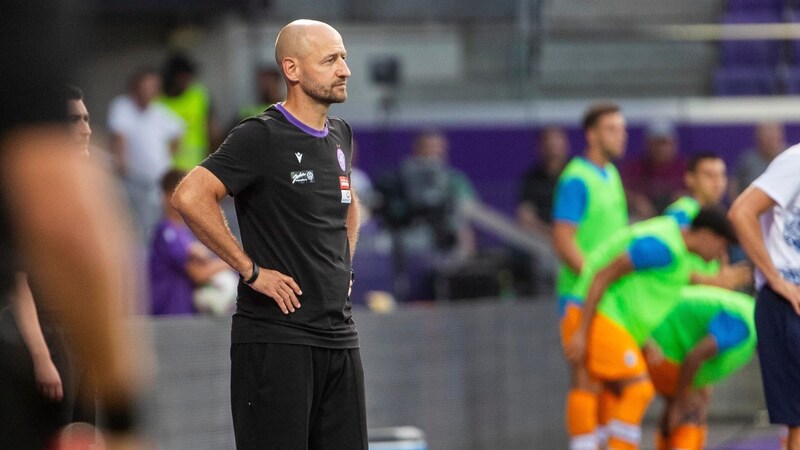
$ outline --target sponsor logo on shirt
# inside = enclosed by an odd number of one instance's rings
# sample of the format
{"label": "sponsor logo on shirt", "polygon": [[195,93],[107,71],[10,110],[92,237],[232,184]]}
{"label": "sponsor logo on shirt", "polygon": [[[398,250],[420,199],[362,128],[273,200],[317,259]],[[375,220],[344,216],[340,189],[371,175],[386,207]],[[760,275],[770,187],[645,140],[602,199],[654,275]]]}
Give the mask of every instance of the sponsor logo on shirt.
{"label": "sponsor logo on shirt", "polygon": [[337,147],[337,159],[339,166],[342,171],[346,171],[346,161],[345,156],[340,146],[338,144]]}
{"label": "sponsor logo on shirt", "polygon": [[341,176],[339,177],[340,185],[340,189],[345,190],[349,190],[350,188],[350,181],[348,177],[346,176]]}
{"label": "sponsor logo on shirt", "polygon": [[303,155],[301,152],[296,152],[295,155],[299,164],[300,162],[301,164]]}
{"label": "sponsor logo on shirt", "polygon": [[348,204],[352,202],[351,190],[341,190],[341,197],[342,195],[341,203],[346,203]]}
{"label": "sponsor logo on shirt", "polygon": [[294,171],[290,172],[290,176],[293,184],[303,184],[314,183],[315,177],[314,179],[314,174],[313,170],[304,170],[302,171]]}

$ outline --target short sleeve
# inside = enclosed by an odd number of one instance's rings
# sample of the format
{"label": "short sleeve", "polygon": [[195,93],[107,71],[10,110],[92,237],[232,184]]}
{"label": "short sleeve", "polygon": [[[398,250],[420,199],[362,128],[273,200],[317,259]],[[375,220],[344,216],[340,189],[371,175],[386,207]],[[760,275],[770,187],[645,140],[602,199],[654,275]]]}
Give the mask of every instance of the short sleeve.
{"label": "short sleeve", "polygon": [[127,125],[130,121],[128,116],[125,111],[124,98],[118,97],[112,101],[109,109],[108,122],[108,126],[110,131],[117,134],[122,134],[126,133],[128,127]]}
{"label": "short sleeve", "polygon": [[776,203],[783,208],[787,207],[790,202],[797,196],[800,191],[800,177],[798,177],[798,167],[800,167],[800,146],[794,146],[780,154],[770,163],[765,172],[754,181],[752,185],[762,190]]}
{"label": "short sleeve", "polygon": [[748,326],[742,318],[729,312],[723,311],[716,315],[709,324],[709,334],[713,336],[717,343],[719,353],[721,353],[735,347],[747,339],[750,333]]}
{"label": "short sleeve", "polygon": [[231,195],[236,195],[254,183],[260,176],[252,170],[255,162],[259,160],[259,153],[263,153],[269,141],[269,129],[258,120],[246,120],[232,130],[218,150],[212,154],[200,164],[211,172],[224,184]]}
{"label": "short sleeve", "polygon": [[671,264],[673,260],[672,254],[666,244],[658,238],[651,236],[645,236],[643,237],[634,239],[629,246],[628,252],[635,270],[644,270],[665,267]]}
{"label": "short sleeve", "polygon": [[587,191],[585,183],[581,180],[577,178],[570,178],[562,181],[557,185],[554,197],[553,216],[553,221],[560,221],[575,224],[579,223],[585,212],[587,200]]}

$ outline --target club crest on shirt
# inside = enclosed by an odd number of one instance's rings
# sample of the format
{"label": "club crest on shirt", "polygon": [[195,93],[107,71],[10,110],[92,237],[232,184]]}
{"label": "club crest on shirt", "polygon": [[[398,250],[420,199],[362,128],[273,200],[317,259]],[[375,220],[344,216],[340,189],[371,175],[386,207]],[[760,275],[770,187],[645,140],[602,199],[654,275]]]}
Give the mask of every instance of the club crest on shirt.
{"label": "club crest on shirt", "polygon": [[314,183],[315,177],[314,179],[314,174],[313,170],[304,170],[302,171],[294,171],[290,172],[290,176],[293,184],[303,184]]}
{"label": "club crest on shirt", "polygon": [[342,171],[346,171],[346,161],[344,153],[339,145],[337,145],[337,159],[339,166]]}

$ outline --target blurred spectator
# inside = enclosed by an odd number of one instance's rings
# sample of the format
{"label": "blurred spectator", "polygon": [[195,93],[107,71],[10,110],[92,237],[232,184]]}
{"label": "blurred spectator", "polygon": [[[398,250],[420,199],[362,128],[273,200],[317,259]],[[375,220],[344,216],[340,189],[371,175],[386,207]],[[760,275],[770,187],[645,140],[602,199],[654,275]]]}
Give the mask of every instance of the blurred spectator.
{"label": "blurred spectator", "polygon": [[475,250],[474,234],[461,214],[461,208],[464,202],[476,200],[476,194],[472,184],[464,173],[450,166],[448,159],[449,144],[445,135],[437,131],[427,131],[420,134],[415,141],[412,155],[402,163],[400,173],[412,224],[417,224],[430,230],[433,247],[443,252],[455,251],[460,256],[472,255]]}
{"label": "blurred spectator", "polygon": [[463,173],[450,166],[447,159],[448,141],[442,133],[437,131],[425,131],[418,135],[414,142],[412,155],[402,162],[398,171],[380,180],[377,186],[382,198],[378,212],[394,231],[393,238],[396,295],[399,300],[427,300],[435,298],[434,279],[437,273],[452,267],[475,253],[475,235],[462,213],[462,208],[469,202],[477,201],[473,185]]}
{"label": "blurred spectator", "polygon": [[256,74],[256,102],[245,106],[240,109],[236,123],[244,118],[257,115],[264,111],[267,107],[284,99],[285,93],[283,78],[278,69],[275,65],[263,65],[258,67]]}
{"label": "blurred spectator", "polygon": [[210,96],[206,87],[196,80],[196,64],[185,55],[181,54],[175,54],[169,58],[164,67],[162,73],[164,86],[163,95],[158,100],[167,107],[184,121],[186,130],[177,151],[173,156],[173,167],[188,171],[198,165],[209,153],[210,148],[216,149],[221,142],[221,131],[214,117]]}
{"label": "blurred spectator", "polygon": [[517,210],[518,221],[524,228],[537,234],[550,236],[551,231],[553,196],[556,183],[561,172],[565,166],[569,152],[569,145],[566,134],[560,127],[547,127],[541,131],[538,148],[539,154],[538,161],[525,173],[520,191],[519,204]]}
{"label": "blurred spectator", "polygon": [[622,178],[633,220],[653,217],[666,208],[683,188],[683,179],[686,168],[686,159],[679,152],[676,141],[675,131],[672,124],[665,122],[657,122],[650,125],[647,130],[645,153],[635,159],[627,161],[622,168]]}
{"label": "blurred spectator", "polygon": [[735,198],[760,175],[764,172],[771,161],[786,148],[784,128],[782,124],[778,123],[767,122],[756,125],[754,134],[755,140],[755,147],[744,151],[736,162],[733,176],[730,187],[731,201]]}
{"label": "blurred spectator", "polygon": [[359,203],[360,212],[359,217],[362,224],[369,221],[372,214],[372,210],[375,206],[377,201],[377,196],[371,180],[368,174],[357,166],[358,155],[357,148],[357,142],[353,139],[353,152],[350,179],[351,188],[357,193],[359,199]]}
{"label": "blurred spectator", "polygon": [[[231,311],[235,301],[235,291],[238,279],[227,264],[216,256],[196,239],[184,222],[180,214],[170,206],[171,196],[186,173],[178,169],[171,169],[161,179],[163,214],[162,220],[156,225],[151,246],[149,266],[151,297],[151,314],[156,315],[182,315],[193,314],[201,310],[194,302],[195,288],[211,283],[218,276],[223,277],[217,280],[217,290],[218,299],[208,299],[204,306],[207,312],[219,315]],[[226,283],[225,278],[234,280],[232,285]],[[213,288],[206,296],[215,294]]]}
{"label": "blurred spectator", "polygon": [[161,79],[158,73],[151,69],[143,69],[134,73],[129,80],[128,94],[119,96],[112,100],[109,111],[108,126],[111,133],[110,145],[117,170],[122,179],[129,198],[136,227],[142,242],[147,242],[148,235],[160,216],[161,206],[158,182],[171,165],[170,156],[177,150],[180,138],[184,133],[184,123],[168,109],[155,101],[161,90]]}

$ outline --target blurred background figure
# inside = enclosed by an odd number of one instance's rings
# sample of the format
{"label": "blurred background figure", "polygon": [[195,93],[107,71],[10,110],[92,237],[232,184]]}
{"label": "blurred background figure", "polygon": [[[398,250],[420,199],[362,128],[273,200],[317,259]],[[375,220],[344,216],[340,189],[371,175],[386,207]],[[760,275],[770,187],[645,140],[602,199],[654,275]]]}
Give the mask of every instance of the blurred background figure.
{"label": "blurred background figure", "polygon": [[89,155],[89,147],[92,130],[90,124],[90,116],[88,111],[84,102],[84,93],[80,88],[70,85],[64,86],[67,111],[67,117],[68,125],[73,142],[77,151],[87,156]]}
{"label": "blurred background figure", "polygon": [[[220,315],[227,313],[232,313],[235,302],[238,278],[226,263],[217,257],[201,243],[196,238],[185,224],[181,215],[170,206],[171,197],[186,172],[178,169],[172,169],[163,176],[161,181],[163,214],[153,233],[149,258],[149,274],[151,294],[151,315],[191,315],[197,313]],[[200,306],[195,301],[196,293],[203,302]]]}
{"label": "blurred background figure", "polygon": [[207,88],[197,80],[197,66],[187,55],[180,53],[175,53],[167,60],[162,70],[163,84],[163,94],[158,98],[161,103],[182,119],[185,125],[185,132],[176,151],[172,156],[173,167],[188,171],[195,167],[209,154],[210,150],[218,147],[222,139],[221,131],[214,115],[211,98]]}
{"label": "blurred background figure", "polygon": [[230,127],[231,128],[242,119],[259,114],[272,104],[282,101],[285,97],[285,88],[282,76],[275,65],[262,65],[257,68],[255,76],[256,88],[255,90],[256,94],[255,102],[244,106],[240,109],[237,117]]}
{"label": "blurred background figure", "polygon": [[430,300],[435,298],[434,285],[435,274],[474,255],[476,250],[475,233],[461,212],[467,202],[476,202],[477,196],[471,182],[464,173],[451,166],[448,160],[449,143],[445,135],[438,130],[426,130],[416,136],[411,153],[401,164],[399,170],[378,182],[382,198],[380,213],[383,220],[393,229],[394,267],[399,300]]}
{"label": "blurred background figure", "polygon": [[547,237],[551,232],[553,196],[558,177],[565,166],[569,153],[569,144],[565,131],[558,127],[547,127],[542,130],[539,137],[537,161],[528,169],[523,178],[519,196],[519,203],[517,209],[517,217],[520,225],[534,233]]}
{"label": "blurred background figure", "polygon": [[111,149],[117,172],[121,178],[127,192],[134,220],[135,227],[142,243],[147,242],[149,234],[161,214],[161,207],[159,181],[163,175],[171,166],[172,155],[178,150],[180,140],[186,131],[184,122],[164,106],[155,101],[161,92],[161,77],[155,70],[146,68],[137,71],[131,75],[128,85],[128,93],[114,98],[109,108],[108,127],[111,133]]}
{"label": "blurred background figure", "polygon": [[764,172],[771,161],[787,147],[784,127],[782,123],[764,122],[755,126],[754,135],[755,147],[746,150],[741,154],[736,162],[730,188],[731,200],[737,196],[759,176]]}
{"label": "blurred background figure", "polygon": [[649,125],[646,132],[646,139],[645,150],[642,154],[625,162],[622,166],[621,174],[626,191],[633,221],[654,217],[674,200],[683,187],[683,179],[686,168],[686,160],[679,150],[677,144],[674,126],[668,122],[654,122]]}

